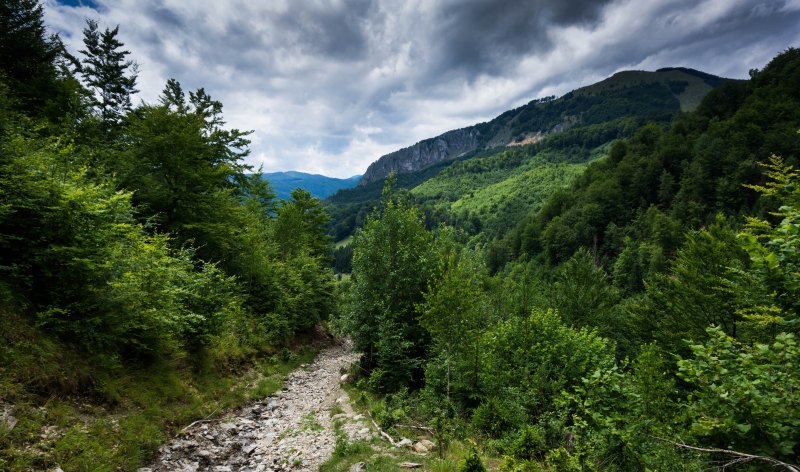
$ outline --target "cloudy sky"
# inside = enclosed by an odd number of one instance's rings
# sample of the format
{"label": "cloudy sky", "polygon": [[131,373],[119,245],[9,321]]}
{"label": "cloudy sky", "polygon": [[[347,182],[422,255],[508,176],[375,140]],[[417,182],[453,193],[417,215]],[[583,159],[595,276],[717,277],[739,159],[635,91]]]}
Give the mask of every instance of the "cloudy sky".
{"label": "cloudy sky", "polygon": [[727,77],[745,78],[750,68],[760,68],[775,55],[790,46],[800,47],[800,0],[374,0],[43,0],[47,22],[74,53],[80,49],[85,18],[97,19],[102,27],[120,26],[119,36],[139,66],[139,100],[154,103],[168,78],[177,78],[188,91],[201,87],[223,103],[225,117],[231,127],[253,130],[250,162],[266,171],[295,170],[342,177],[363,173],[370,163],[384,154],[448,130],[484,121],[537,97],[562,94],[625,69],[653,70],[668,66],[686,66]]}

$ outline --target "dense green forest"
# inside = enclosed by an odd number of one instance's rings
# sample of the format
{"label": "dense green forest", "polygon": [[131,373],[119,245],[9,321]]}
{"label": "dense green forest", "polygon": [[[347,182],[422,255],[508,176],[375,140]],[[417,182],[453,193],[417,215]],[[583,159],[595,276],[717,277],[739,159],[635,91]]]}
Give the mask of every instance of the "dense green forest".
{"label": "dense green forest", "polygon": [[[105,28],[87,19],[83,51],[66,51],[58,37],[46,35],[42,7],[36,0],[11,0],[0,5],[0,404],[15,405],[16,427],[9,431],[0,426],[0,469],[48,469],[59,463],[69,470],[141,466],[174,427],[211,412],[208,395],[229,395],[232,380],[259,358],[282,353],[287,360],[294,337],[308,332],[334,308],[334,281],[329,268],[330,242],[324,231],[327,220],[319,201],[303,190],[295,190],[287,200],[278,200],[266,182],[245,163],[249,132],[226,128],[220,103],[202,89],[186,92],[174,78],[167,82],[157,103],[132,104],[137,87],[136,68],[118,37],[118,28]],[[26,447],[41,426],[56,421],[67,433],[42,452]],[[78,411],[57,399],[75,396],[107,415],[135,411],[116,426],[103,419],[87,423],[80,418],[98,416],[98,410]]]}
{"label": "dense green forest", "polygon": [[[389,432],[415,419],[435,428],[440,441],[476,437],[485,457],[499,457],[501,470],[706,470],[714,465],[745,470],[763,470],[796,462],[800,451],[798,314],[800,247],[800,173],[795,169],[800,149],[800,51],[789,48],[746,81],[729,81],[708,94],[694,112],[679,115],[670,123],[642,123],[631,136],[602,149],[575,180],[544,177],[545,189],[535,183],[550,146],[505,151],[490,157],[459,161],[407,192],[390,177],[378,204],[352,239],[352,276],[346,283],[346,302],[334,325],[352,338],[363,356],[358,371],[361,387],[384,398],[375,415]],[[532,210],[520,221],[497,219],[503,213],[492,199],[491,184],[504,181],[504,167],[525,167],[519,178],[528,188],[509,184],[509,192],[520,192],[519,205]],[[454,226],[429,224],[430,202],[440,196],[433,208]],[[575,173],[562,157],[548,172]],[[475,235],[484,235],[483,244],[475,244]]]}

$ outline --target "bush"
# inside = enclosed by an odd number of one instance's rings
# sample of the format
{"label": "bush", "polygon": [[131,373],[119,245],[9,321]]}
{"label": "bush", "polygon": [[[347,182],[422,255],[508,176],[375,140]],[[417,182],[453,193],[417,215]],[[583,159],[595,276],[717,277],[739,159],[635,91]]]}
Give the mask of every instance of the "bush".
{"label": "bush", "polygon": [[476,446],[473,442],[467,455],[459,464],[457,470],[459,472],[485,472],[486,469],[481,460]]}

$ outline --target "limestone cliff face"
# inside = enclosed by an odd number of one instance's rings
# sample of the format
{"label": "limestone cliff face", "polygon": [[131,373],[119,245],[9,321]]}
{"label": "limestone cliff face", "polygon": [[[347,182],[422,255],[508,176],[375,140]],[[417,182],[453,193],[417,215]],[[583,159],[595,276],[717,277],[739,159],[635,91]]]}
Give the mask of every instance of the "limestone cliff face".
{"label": "limestone cliff face", "polygon": [[424,140],[418,143],[383,156],[371,164],[363,176],[359,185],[363,185],[387,177],[392,171],[399,174],[413,172],[424,168],[441,161],[455,158],[465,153],[475,150],[481,143],[481,134],[474,126],[447,132],[437,137]]}

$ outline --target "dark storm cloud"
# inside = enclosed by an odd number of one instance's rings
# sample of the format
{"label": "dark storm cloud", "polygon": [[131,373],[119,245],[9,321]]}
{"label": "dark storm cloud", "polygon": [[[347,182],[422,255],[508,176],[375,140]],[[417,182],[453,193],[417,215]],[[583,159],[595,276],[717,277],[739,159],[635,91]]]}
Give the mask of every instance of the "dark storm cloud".
{"label": "dark storm cloud", "polygon": [[185,19],[181,17],[178,13],[166,6],[163,1],[155,1],[151,8],[152,14],[151,12],[152,17],[161,28],[174,28],[183,30],[185,26]]}
{"label": "dark storm cloud", "polygon": [[486,73],[493,75],[502,74],[508,62],[529,54],[547,51],[554,47],[549,31],[554,27],[578,24],[590,26],[599,21],[601,9],[611,0],[596,1],[590,0],[538,0],[532,1],[510,0],[472,0],[468,1],[450,1],[437,12],[436,27],[433,37],[437,39],[440,68],[446,71],[463,68],[470,74]]}
{"label": "dark storm cloud", "polygon": [[291,2],[288,10],[276,16],[272,24],[281,32],[288,35],[288,40],[294,43],[300,51],[340,60],[355,60],[363,57],[368,47],[364,30],[368,15],[371,9],[372,2],[368,0],[350,0],[337,6],[308,4],[304,2]]}

